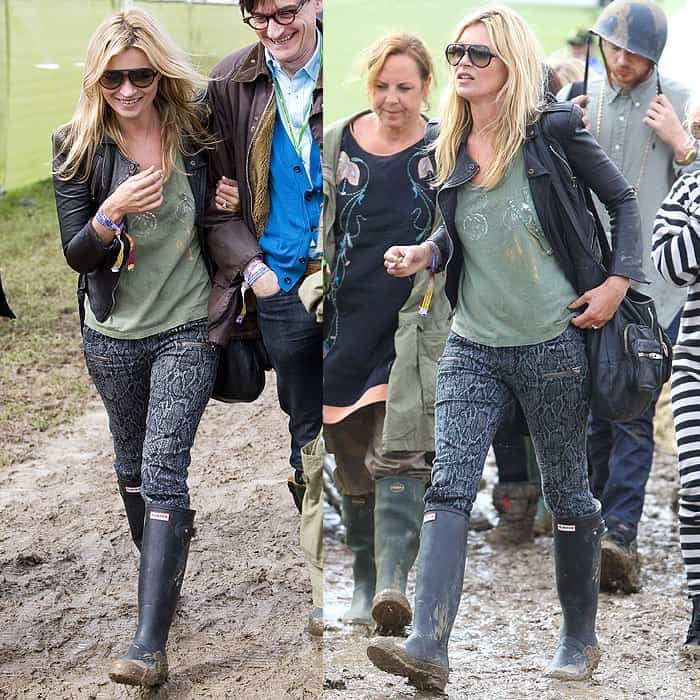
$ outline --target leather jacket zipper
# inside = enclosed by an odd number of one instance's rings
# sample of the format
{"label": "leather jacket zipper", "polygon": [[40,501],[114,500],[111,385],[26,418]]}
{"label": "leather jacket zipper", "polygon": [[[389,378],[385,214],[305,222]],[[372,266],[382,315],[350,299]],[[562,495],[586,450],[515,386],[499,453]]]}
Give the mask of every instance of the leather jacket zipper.
{"label": "leather jacket zipper", "polygon": [[572,187],[576,187],[577,179],[572,170],[567,160],[550,144],[547,145],[551,151],[564,167],[566,171],[570,178]]}

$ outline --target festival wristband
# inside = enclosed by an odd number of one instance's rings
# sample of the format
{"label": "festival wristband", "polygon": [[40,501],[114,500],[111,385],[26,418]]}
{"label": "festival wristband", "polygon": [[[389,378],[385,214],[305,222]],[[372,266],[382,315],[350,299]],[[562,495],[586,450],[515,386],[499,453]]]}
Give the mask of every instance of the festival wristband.
{"label": "festival wristband", "polygon": [[247,265],[243,273],[245,281],[250,288],[255,283],[264,275],[271,269],[258,258],[256,258]]}
{"label": "festival wristband", "polygon": [[118,224],[111,220],[103,209],[99,209],[95,215],[95,220],[101,225],[108,229],[114,231],[117,236],[123,231],[124,227],[123,221]]}
{"label": "festival wristband", "polygon": [[426,241],[430,248],[431,252],[431,262],[427,269],[431,272],[435,273],[438,269],[440,260],[440,255],[438,247],[433,241]]}

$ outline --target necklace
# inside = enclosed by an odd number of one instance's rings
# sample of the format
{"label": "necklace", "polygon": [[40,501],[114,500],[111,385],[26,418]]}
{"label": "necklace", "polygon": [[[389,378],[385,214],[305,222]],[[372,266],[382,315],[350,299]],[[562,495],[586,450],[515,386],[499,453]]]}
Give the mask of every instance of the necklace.
{"label": "necklace", "polygon": [[[647,126],[648,134],[642,155],[640,170],[634,188],[635,193],[639,196],[639,187],[646,168],[647,160],[650,148],[654,135],[653,130]],[[604,108],[604,98],[606,90],[607,82],[603,77],[599,98],[596,128],[596,139],[600,144],[600,137],[602,121],[602,117]]]}

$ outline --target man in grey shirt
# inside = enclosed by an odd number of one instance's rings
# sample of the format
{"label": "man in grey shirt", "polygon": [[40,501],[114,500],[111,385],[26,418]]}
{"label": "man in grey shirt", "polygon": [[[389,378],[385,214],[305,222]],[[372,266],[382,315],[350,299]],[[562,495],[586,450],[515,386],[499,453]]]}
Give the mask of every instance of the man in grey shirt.
{"label": "man in grey shirt", "polygon": [[[686,290],[676,289],[665,283],[651,263],[651,238],[655,214],[678,175],[696,166],[697,144],[680,122],[690,93],[681,85],[658,73],[657,64],[666,42],[667,26],[663,10],[652,0],[615,0],[601,14],[592,31],[599,36],[606,74],[588,85],[587,93],[573,99],[585,108],[588,128],[637,192],[641,214],[644,250],[644,270],[650,283],[640,289],[654,298],[660,320],[674,341]],[[592,417],[590,424],[588,452],[592,491],[601,502],[608,530],[602,542],[601,587],[635,593],[640,587],[640,567],[636,546],[637,528],[642,513],[645,488],[651,468],[654,448],[653,423],[657,395],[648,410],[637,420],[620,425]],[[575,85],[563,88],[558,97],[563,100],[580,91]],[[596,201],[598,212],[604,225],[610,229],[605,208]]]}

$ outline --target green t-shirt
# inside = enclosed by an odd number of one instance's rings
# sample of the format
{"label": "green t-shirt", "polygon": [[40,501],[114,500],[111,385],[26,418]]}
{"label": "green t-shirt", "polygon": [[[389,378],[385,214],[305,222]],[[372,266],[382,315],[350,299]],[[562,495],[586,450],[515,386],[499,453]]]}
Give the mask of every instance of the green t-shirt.
{"label": "green t-shirt", "polygon": [[520,149],[511,162],[501,182],[489,192],[467,183],[458,189],[455,218],[456,228],[464,253],[464,263],[461,275],[459,294],[452,330],[461,336],[485,346],[500,347],[529,345],[547,341],[562,333],[575,313],[566,307],[578,296],[562,271],[542,230],[533,204]]}
{"label": "green t-shirt", "polygon": [[140,214],[126,215],[127,230],[135,243],[135,263],[132,270],[123,269],[115,292],[112,313],[103,323],[97,321],[87,303],[84,323],[94,330],[113,338],[138,339],[157,334],[191,321],[206,318],[210,283],[195,227],[195,204],[188,177],[185,173],[182,158],[178,156],[176,169],[164,185],[164,202],[158,209]]}

